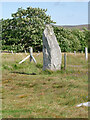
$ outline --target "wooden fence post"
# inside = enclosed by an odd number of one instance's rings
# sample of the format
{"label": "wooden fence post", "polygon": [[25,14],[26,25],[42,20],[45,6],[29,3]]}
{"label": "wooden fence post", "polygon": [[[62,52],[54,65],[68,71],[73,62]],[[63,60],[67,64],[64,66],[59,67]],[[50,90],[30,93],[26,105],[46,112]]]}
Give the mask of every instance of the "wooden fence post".
{"label": "wooden fence post", "polygon": [[33,51],[32,47],[30,47],[30,63],[32,61]]}
{"label": "wooden fence post", "polygon": [[33,50],[31,46],[30,49],[30,55],[29,55],[21,61],[18,63],[20,64],[26,60],[26,59],[30,58],[30,63],[32,60],[36,63],[37,63],[34,57],[33,56]]}
{"label": "wooden fence post", "polygon": [[64,53],[64,70],[66,70],[66,53]]}
{"label": "wooden fence post", "polygon": [[83,54],[83,51],[80,52]]}
{"label": "wooden fence post", "polygon": [[74,51],[74,55],[76,55],[76,51]]}
{"label": "wooden fence post", "polygon": [[85,51],[85,59],[88,60],[88,51],[86,46]]}
{"label": "wooden fence post", "polygon": [[29,58],[30,58],[30,55],[29,55],[21,61],[18,63],[21,64],[22,63]]}
{"label": "wooden fence post", "polygon": [[26,50],[25,49],[25,54],[27,54]]}
{"label": "wooden fence post", "polygon": [[13,51],[11,50],[12,55],[13,53]]}

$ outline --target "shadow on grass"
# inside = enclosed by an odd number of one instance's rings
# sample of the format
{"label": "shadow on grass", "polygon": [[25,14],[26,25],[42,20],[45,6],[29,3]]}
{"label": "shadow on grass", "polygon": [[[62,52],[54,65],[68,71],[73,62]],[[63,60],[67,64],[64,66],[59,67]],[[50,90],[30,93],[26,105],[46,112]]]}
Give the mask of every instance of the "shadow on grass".
{"label": "shadow on grass", "polygon": [[31,73],[19,72],[10,72],[13,73],[20,74],[31,75],[38,75],[35,73]]}

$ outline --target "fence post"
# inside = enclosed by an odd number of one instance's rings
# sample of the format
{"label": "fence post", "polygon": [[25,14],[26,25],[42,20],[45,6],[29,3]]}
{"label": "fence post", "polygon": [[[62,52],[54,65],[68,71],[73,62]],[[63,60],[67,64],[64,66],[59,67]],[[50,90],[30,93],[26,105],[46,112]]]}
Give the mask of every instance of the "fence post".
{"label": "fence post", "polygon": [[76,51],[74,51],[74,55],[76,55]]}
{"label": "fence post", "polygon": [[64,70],[66,70],[66,53],[64,53]]}
{"label": "fence post", "polygon": [[80,52],[83,54],[83,51]]}
{"label": "fence post", "polygon": [[27,54],[26,50],[25,49],[25,54]]}
{"label": "fence post", "polygon": [[85,51],[85,59],[88,60],[88,51],[86,46]]}
{"label": "fence post", "polygon": [[26,60],[26,59],[30,58],[30,63],[32,60],[36,63],[37,63],[34,57],[33,56],[33,50],[31,46],[29,50],[30,51],[30,55],[29,55],[21,61],[18,63],[20,64]]}
{"label": "fence post", "polygon": [[13,53],[13,51],[11,50],[12,55]]}
{"label": "fence post", "polygon": [[33,51],[32,47],[30,47],[30,63],[32,61]]}

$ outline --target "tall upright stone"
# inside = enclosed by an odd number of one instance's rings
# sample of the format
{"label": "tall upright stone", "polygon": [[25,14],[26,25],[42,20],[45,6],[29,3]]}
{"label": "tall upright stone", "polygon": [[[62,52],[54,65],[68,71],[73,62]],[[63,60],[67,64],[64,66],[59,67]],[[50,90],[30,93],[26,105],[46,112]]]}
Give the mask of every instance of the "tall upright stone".
{"label": "tall upright stone", "polygon": [[47,69],[55,71],[56,70],[60,70],[61,68],[61,58],[62,60],[61,50],[58,43],[52,27],[52,26],[47,24],[45,29],[43,33],[43,70],[46,70]]}

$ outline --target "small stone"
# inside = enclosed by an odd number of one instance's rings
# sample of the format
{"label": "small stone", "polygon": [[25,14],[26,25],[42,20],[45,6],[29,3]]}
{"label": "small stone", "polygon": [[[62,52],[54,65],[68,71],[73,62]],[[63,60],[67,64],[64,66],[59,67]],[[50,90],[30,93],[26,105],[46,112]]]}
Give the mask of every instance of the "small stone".
{"label": "small stone", "polygon": [[76,106],[76,107],[87,106],[85,107],[90,107],[90,102],[84,102],[86,103],[82,103]]}

